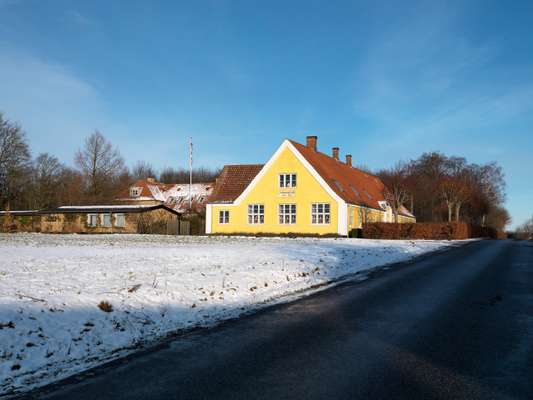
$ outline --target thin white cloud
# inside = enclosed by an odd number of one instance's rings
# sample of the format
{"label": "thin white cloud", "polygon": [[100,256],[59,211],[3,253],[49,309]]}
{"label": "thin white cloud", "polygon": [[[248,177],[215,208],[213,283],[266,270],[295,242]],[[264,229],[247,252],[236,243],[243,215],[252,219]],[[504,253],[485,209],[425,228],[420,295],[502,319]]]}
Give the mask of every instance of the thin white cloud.
{"label": "thin white cloud", "polygon": [[532,110],[531,98],[533,87],[519,83],[512,85],[505,81],[491,81],[486,75],[480,78],[478,74],[487,72],[502,53],[502,44],[497,36],[487,38],[485,42],[472,43],[461,31],[461,10],[438,7],[439,9],[417,10],[416,18],[406,18],[368,38],[368,51],[363,57],[356,74],[354,112],[372,121],[380,139],[376,146],[383,146],[381,139],[386,138],[386,145],[396,149],[418,147],[429,137],[457,135],[473,128],[478,130],[485,126],[503,123],[513,117]]}
{"label": "thin white cloud", "polygon": [[9,119],[18,121],[26,131],[32,147],[35,152],[59,150],[56,154],[68,162],[71,161],[72,155],[84,136],[103,123],[103,102],[94,87],[85,80],[80,78],[63,66],[48,62],[20,52],[0,43],[0,75],[2,79],[2,90],[0,90],[0,110]]}

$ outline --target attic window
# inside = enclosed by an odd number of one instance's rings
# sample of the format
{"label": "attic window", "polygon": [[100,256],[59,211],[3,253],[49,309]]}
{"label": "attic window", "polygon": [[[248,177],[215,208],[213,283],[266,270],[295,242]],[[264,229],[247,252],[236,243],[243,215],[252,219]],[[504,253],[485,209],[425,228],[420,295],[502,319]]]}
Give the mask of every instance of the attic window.
{"label": "attic window", "polygon": [[338,189],[342,192],[344,191],[344,190],[340,182],[336,180],[334,180],[334,182]]}
{"label": "attic window", "polygon": [[386,211],[389,205],[388,205],[387,201],[380,201],[378,202],[381,208]]}
{"label": "attic window", "polygon": [[137,187],[131,187],[130,190],[130,197],[139,197],[141,195],[142,189],[143,188]]}
{"label": "attic window", "polygon": [[292,188],[296,187],[297,180],[296,178],[296,174],[280,174],[279,177],[279,187],[282,188]]}
{"label": "attic window", "polygon": [[356,188],[351,185],[350,184],[350,188],[355,195],[359,197],[360,197],[360,193],[359,192]]}

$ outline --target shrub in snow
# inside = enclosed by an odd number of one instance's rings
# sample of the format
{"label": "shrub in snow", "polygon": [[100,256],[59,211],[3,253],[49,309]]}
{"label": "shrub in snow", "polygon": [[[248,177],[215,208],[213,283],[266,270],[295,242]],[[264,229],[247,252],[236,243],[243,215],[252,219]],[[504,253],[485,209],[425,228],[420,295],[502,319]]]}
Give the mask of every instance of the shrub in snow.
{"label": "shrub in snow", "polygon": [[98,305],[98,308],[103,311],[109,313],[113,311],[113,307],[112,306],[109,302],[105,301],[101,301]]}

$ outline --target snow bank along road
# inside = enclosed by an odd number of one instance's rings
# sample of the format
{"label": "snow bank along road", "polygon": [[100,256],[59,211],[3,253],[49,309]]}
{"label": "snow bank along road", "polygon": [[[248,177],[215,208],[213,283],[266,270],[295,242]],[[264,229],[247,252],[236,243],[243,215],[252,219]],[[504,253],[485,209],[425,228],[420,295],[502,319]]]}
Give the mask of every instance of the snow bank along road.
{"label": "snow bank along road", "polygon": [[[416,241],[381,241],[338,239],[277,239],[181,237],[128,235],[98,235],[92,236],[22,234],[18,235],[0,235],[0,394],[29,389],[72,374],[121,356],[147,342],[159,339],[176,330],[209,325],[264,305],[286,300],[295,294],[357,272],[385,264],[406,260],[426,252],[454,245],[452,242]],[[107,301],[103,310],[96,306]]]}
{"label": "snow bank along road", "polygon": [[376,278],[357,283],[350,281],[291,303],[277,305],[255,314],[223,324],[213,329],[193,332],[147,353],[115,362],[36,393],[30,397],[49,400],[168,399],[421,399],[533,399],[533,393],[533,289],[533,243],[504,241],[482,241],[418,260],[411,264],[376,273]]}

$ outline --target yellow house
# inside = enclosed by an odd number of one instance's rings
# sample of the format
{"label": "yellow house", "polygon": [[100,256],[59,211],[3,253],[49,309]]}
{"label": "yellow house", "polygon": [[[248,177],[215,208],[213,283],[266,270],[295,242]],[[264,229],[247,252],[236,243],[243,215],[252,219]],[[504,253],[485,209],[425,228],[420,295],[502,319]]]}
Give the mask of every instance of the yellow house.
{"label": "yellow house", "polygon": [[[266,164],[240,165],[226,165],[221,172],[206,206],[206,234],[286,234],[290,233],[299,234],[334,235],[347,236],[350,230],[361,228],[363,223],[372,221],[393,222],[392,209],[385,200],[383,183],[379,179],[352,166],[351,155],[346,155],[346,162],[339,161],[339,148],[333,148],[331,156],[317,151],[317,136],[308,136],[305,145],[289,140],[285,140]],[[399,216],[399,222],[415,222],[415,217],[403,208]]]}

